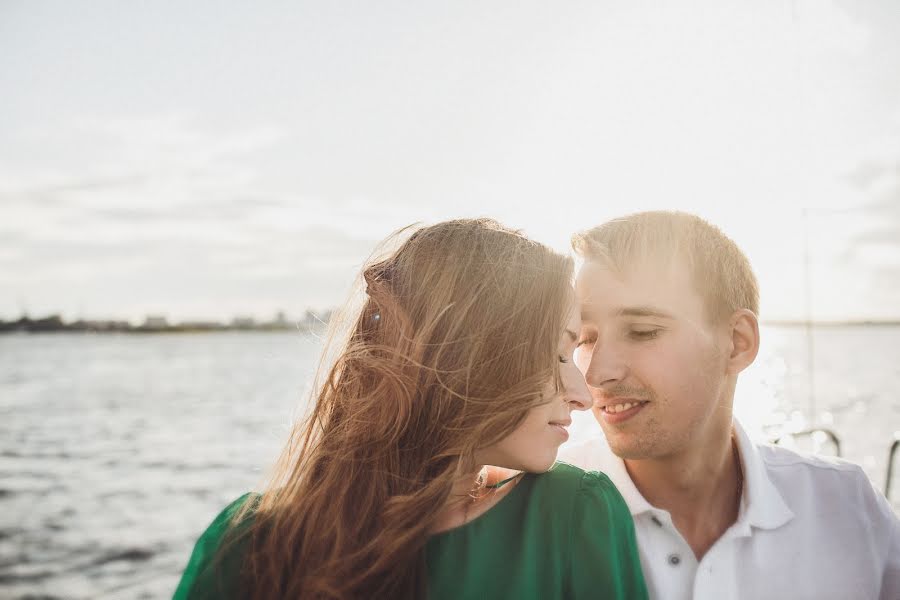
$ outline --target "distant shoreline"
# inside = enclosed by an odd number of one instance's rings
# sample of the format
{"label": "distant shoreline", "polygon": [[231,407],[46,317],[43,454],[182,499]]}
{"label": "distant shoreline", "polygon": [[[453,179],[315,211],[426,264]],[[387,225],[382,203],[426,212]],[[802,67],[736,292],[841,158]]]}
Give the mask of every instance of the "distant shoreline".
{"label": "distant shoreline", "polygon": [[900,320],[857,320],[835,321],[813,321],[791,320],[768,320],[760,322],[761,325],[769,326],[790,327],[805,327],[809,326],[816,327],[847,327],[851,326],[858,327],[873,326],[884,327],[886,326],[891,327],[900,326]]}
{"label": "distant shoreline", "polygon": [[[15,321],[0,321],[0,334],[73,333],[106,334],[154,334],[232,332],[317,332],[323,330],[330,317],[330,312],[319,315],[308,315],[302,320],[294,322],[282,318],[271,322],[255,322],[250,319],[237,319],[228,324],[213,322],[189,322],[170,324],[158,320],[147,322],[141,325],[133,325],[126,321],[99,320],[66,322],[57,316],[53,316],[41,319],[32,319],[25,317]],[[861,320],[829,321],[767,320],[760,323],[764,326],[799,328],[803,327],[820,328],[855,327],[900,327],[900,320]]]}
{"label": "distant shoreline", "polygon": [[298,327],[278,328],[230,328],[226,327],[213,329],[195,328],[185,328],[175,327],[163,329],[144,328],[136,327],[128,329],[74,329],[10,330],[0,330],[0,336],[5,334],[10,335],[72,334],[99,335],[110,335],[114,334],[127,335],[154,335],[212,333],[283,333],[287,332],[296,333],[321,332],[325,327],[317,328],[302,328]]}
{"label": "distant shoreline", "polygon": [[100,334],[154,334],[215,333],[274,333],[293,332],[298,333],[315,332],[323,330],[326,325],[316,326],[302,326],[298,324],[285,327],[232,327],[228,326],[216,327],[203,327],[175,326],[162,328],[135,326],[124,328],[63,327],[55,328],[0,328],[0,335],[7,334],[13,335],[18,334]]}
{"label": "distant shoreline", "polygon": [[236,332],[266,332],[281,331],[307,332],[322,330],[332,316],[330,311],[318,314],[308,310],[303,319],[297,320],[287,319],[282,312],[274,320],[262,322],[249,317],[237,317],[229,323],[223,323],[212,321],[189,321],[170,323],[162,316],[149,316],[142,325],[133,325],[130,321],[116,320],[86,320],[82,319],[70,322],[65,321],[58,315],[35,319],[26,316],[14,321],[0,320],[0,334],[65,333],[109,333],[126,334],[137,333],[148,334],[181,333]]}

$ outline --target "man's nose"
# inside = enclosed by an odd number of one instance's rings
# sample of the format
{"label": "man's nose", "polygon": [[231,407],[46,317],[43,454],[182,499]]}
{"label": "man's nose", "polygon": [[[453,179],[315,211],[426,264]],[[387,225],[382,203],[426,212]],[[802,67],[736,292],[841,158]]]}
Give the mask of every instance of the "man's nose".
{"label": "man's nose", "polygon": [[586,371],[584,373],[584,377],[588,385],[594,388],[599,388],[625,379],[628,370],[626,361],[619,350],[614,344],[602,344],[596,343],[592,349]]}

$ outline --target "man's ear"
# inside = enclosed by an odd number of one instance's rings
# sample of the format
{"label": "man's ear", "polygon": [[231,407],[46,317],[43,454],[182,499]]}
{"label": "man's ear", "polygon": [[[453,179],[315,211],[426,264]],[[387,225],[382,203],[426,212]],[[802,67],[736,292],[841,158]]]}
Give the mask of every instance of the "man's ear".
{"label": "man's ear", "polygon": [[731,350],[728,361],[728,373],[736,375],[753,363],[759,351],[760,338],[758,320],[756,316],[751,310],[742,309],[734,312],[730,318],[729,327],[731,346]]}

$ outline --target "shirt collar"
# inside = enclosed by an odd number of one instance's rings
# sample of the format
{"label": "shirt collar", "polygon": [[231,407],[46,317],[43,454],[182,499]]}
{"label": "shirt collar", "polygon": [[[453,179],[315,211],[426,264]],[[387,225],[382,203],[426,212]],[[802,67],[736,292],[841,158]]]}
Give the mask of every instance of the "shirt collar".
{"label": "shirt collar", "polygon": [[794,515],[781,494],[769,478],[758,447],[750,438],[738,421],[734,418],[733,425],[739,454],[741,459],[744,481],[742,498],[738,522],[744,522],[749,526],[765,529],[774,529],[783,525],[792,519]]}
{"label": "shirt collar", "polygon": [[[773,529],[779,527],[792,519],[794,514],[786,504],[781,494],[769,478],[758,448],[752,441],[738,421],[734,418],[733,425],[744,476],[743,493],[737,524],[744,524],[748,530],[750,526],[765,529]],[[631,479],[623,460],[612,452],[605,440],[601,440],[603,447],[601,468],[615,485],[623,497],[633,517],[646,513],[656,514],[667,512],[653,506],[644,498]]]}

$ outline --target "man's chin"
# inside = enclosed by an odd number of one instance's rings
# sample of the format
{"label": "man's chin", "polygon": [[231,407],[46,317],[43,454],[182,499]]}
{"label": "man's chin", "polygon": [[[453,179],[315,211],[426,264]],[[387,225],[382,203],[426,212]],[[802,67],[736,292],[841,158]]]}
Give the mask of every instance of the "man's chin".
{"label": "man's chin", "polygon": [[631,439],[621,439],[623,436],[613,434],[607,434],[607,443],[614,454],[624,460],[644,460],[654,458],[656,454],[653,448],[643,443],[639,440]]}
{"label": "man's chin", "polygon": [[634,451],[618,451],[615,449],[611,449],[615,455],[623,460],[630,461],[634,461],[645,460],[653,458],[652,455],[645,453]]}

